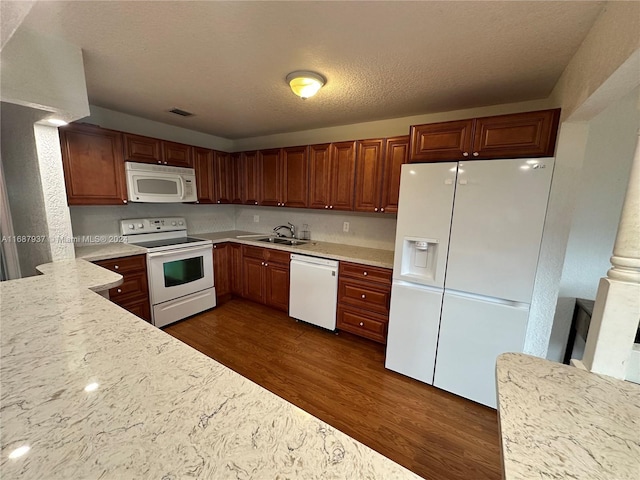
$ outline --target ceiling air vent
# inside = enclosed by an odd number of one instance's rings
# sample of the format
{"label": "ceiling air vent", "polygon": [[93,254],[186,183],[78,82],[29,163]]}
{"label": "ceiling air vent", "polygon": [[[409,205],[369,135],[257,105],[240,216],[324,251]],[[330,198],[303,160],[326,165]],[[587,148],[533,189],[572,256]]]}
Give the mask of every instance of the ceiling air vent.
{"label": "ceiling air vent", "polygon": [[171,113],[185,117],[189,117],[194,115],[195,114],[176,108],[174,108],[168,111]]}

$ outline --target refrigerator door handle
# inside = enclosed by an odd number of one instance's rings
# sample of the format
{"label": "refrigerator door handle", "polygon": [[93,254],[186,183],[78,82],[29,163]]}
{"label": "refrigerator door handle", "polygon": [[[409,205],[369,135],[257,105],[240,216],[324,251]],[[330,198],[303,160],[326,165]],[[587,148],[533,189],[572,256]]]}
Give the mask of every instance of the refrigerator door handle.
{"label": "refrigerator door handle", "polygon": [[509,300],[500,298],[492,297],[476,294],[448,289],[445,288],[445,294],[458,297],[467,298],[488,303],[497,304],[503,305],[515,308],[527,310],[530,306],[530,304],[519,302]]}

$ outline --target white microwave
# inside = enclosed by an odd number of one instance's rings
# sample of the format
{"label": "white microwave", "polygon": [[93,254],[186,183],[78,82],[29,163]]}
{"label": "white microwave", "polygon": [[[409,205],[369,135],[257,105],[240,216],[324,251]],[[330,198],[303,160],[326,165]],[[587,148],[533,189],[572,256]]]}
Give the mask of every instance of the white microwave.
{"label": "white microwave", "polygon": [[129,202],[158,203],[170,203],[197,202],[195,169],[189,168],[130,162],[125,162],[126,179],[128,198]]}

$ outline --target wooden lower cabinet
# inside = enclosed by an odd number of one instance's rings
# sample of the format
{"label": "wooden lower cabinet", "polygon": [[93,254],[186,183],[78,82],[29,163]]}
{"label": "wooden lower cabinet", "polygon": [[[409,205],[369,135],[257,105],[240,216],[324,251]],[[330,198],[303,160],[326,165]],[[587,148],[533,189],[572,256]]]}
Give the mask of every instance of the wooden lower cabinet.
{"label": "wooden lower cabinet", "polygon": [[337,328],[382,343],[386,344],[391,288],[391,277],[392,271],[388,269],[368,266],[346,262],[340,262],[338,293]]}
{"label": "wooden lower cabinet", "polygon": [[224,302],[230,298],[231,290],[231,271],[230,267],[231,259],[231,249],[229,243],[213,244],[214,283],[216,291],[216,297],[217,303]]}
{"label": "wooden lower cabinet", "polygon": [[94,262],[100,266],[123,276],[123,283],[120,285],[109,290],[109,297],[111,301],[117,304],[146,321],[151,323],[151,318],[146,265],[146,255],[136,255],[132,256],[124,257]]}
{"label": "wooden lower cabinet", "polygon": [[229,264],[230,272],[230,285],[232,295],[243,296],[243,280],[244,278],[243,273],[242,250],[242,245],[231,243],[229,245],[230,260]]}
{"label": "wooden lower cabinet", "polygon": [[271,249],[244,245],[242,249],[243,278],[243,297],[266,305],[287,312],[289,301],[289,263],[290,253]]}

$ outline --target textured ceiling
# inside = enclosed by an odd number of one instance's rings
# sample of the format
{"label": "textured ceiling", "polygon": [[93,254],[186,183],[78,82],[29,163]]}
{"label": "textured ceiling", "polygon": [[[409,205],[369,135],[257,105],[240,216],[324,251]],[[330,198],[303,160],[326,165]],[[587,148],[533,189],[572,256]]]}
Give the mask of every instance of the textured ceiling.
{"label": "textured ceiling", "polygon": [[[603,7],[603,2],[492,1],[352,2],[123,2],[67,2],[45,1],[34,5],[23,26],[70,41],[83,49],[90,104],[232,139],[488,105],[546,98]],[[292,95],[284,79],[288,73],[302,69],[317,71],[327,78],[327,85],[312,99],[302,100]],[[174,106],[194,113],[195,117],[183,118],[166,112]]]}

